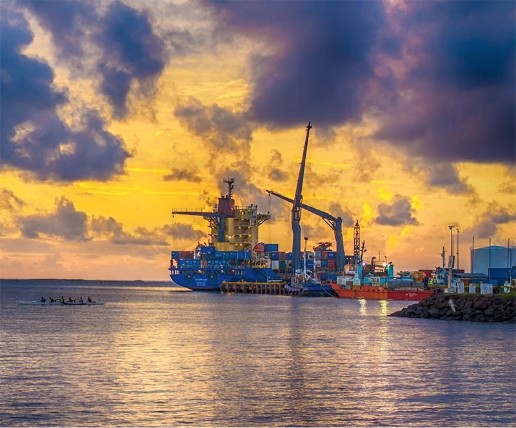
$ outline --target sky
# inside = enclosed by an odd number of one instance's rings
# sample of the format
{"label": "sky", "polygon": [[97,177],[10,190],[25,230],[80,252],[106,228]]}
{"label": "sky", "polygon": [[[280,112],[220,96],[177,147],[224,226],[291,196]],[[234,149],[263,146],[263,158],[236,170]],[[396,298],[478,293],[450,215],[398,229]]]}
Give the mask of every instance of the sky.
{"label": "sky", "polygon": [[[3,0],[0,4],[0,278],[54,278],[167,280],[170,250],[189,250],[208,239],[208,223],[200,217],[171,215],[172,210],[210,210],[225,190],[224,178],[235,177],[235,200],[240,207],[254,204],[273,217],[260,228],[260,241],[278,243],[283,252],[292,248],[289,204],[265,192],[270,189],[289,197],[294,196],[307,123],[312,122],[303,190],[303,203],[343,218],[346,254],[353,254],[353,226],[358,220],[366,249],[365,258],[393,261],[396,271],[439,267],[443,245],[448,253],[451,239],[459,239],[459,267],[470,270],[469,248],[516,243],[515,5],[514,1],[304,1],[34,0]],[[302,212],[302,237],[308,237],[308,248],[333,239],[332,229],[314,214]]]}

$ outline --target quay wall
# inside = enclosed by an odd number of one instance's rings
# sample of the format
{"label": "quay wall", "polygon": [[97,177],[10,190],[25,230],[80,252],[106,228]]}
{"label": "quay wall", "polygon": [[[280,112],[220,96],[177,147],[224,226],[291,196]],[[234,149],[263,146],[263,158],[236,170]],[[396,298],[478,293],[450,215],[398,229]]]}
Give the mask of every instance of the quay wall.
{"label": "quay wall", "polygon": [[425,299],[391,314],[388,316],[415,318],[423,318],[447,320],[484,322],[501,322],[516,323],[516,295],[513,293],[509,294],[478,295],[458,294],[438,294]]}

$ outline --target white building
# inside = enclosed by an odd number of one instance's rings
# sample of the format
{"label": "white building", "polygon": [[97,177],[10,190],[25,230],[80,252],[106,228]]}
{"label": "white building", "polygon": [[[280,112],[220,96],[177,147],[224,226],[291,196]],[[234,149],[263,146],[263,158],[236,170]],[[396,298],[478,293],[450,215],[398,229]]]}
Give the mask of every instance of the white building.
{"label": "white building", "polygon": [[488,268],[509,268],[516,265],[516,246],[509,247],[497,246],[487,246],[489,247],[478,248],[471,251],[471,272],[478,273],[488,274]]}

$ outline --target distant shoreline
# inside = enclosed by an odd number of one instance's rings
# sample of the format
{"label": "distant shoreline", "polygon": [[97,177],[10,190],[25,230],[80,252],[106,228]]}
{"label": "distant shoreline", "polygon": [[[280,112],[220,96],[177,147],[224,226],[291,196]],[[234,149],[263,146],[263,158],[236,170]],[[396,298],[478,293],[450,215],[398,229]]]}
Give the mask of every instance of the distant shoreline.
{"label": "distant shoreline", "polygon": [[100,279],[81,279],[59,278],[0,278],[0,283],[3,281],[40,281],[38,282],[47,281],[74,282],[104,282],[102,283],[111,282],[123,282],[146,283],[171,283],[171,281],[163,280],[136,280],[132,279],[122,280]]}

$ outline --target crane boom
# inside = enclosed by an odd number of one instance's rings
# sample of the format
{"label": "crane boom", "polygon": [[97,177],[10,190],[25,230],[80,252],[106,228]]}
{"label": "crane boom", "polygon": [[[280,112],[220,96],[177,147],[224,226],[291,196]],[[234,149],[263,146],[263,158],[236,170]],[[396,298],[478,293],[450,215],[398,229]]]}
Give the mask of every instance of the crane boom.
{"label": "crane boom", "polygon": [[293,258],[293,264],[292,268],[294,273],[300,268],[301,260],[301,228],[300,224],[301,214],[302,189],[303,183],[309,137],[310,130],[312,127],[309,121],[306,130],[306,134],[303,151],[296,188],[295,197],[292,205],[291,218],[291,222],[293,234],[292,254]]}
{"label": "crane boom", "polygon": [[[298,205],[303,209],[316,215],[322,218],[333,230],[336,243],[336,265],[338,272],[343,271],[345,263],[345,255],[342,230],[342,217],[337,217],[318,209],[302,203]],[[293,204],[294,200],[271,190],[265,190],[270,194]]]}

